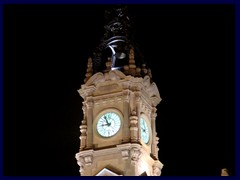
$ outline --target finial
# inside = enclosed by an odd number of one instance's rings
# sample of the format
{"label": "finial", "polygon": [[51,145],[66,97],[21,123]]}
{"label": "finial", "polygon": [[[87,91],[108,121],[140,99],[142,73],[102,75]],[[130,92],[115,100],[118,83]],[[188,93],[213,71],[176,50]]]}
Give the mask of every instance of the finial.
{"label": "finial", "polygon": [[130,48],[129,55],[129,67],[132,68],[136,68],[134,57],[134,48]]}
{"label": "finial", "polygon": [[146,64],[144,64],[146,63],[142,64],[142,74],[144,77],[147,73]]}
{"label": "finial", "polygon": [[136,116],[136,114],[137,114],[135,110],[132,111],[132,116]]}
{"label": "finial", "polygon": [[107,59],[107,60],[106,64],[105,62],[106,68],[105,72],[109,72],[111,70],[112,64],[112,60],[109,56]]}
{"label": "finial", "polygon": [[136,77],[141,77],[141,69],[142,68],[138,67],[136,69]]}
{"label": "finial", "polygon": [[129,73],[134,76],[135,76],[136,71],[136,67],[134,57],[134,49],[135,48],[131,47],[129,53]]}
{"label": "finial", "polygon": [[152,79],[152,75],[150,67],[149,69],[148,67],[147,74],[150,78],[151,79]]}
{"label": "finial", "polygon": [[125,75],[129,75],[129,67],[130,66],[126,65],[123,67],[124,73]]}
{"label": "finial", "polygon": [[86,74],[85,73],[86,79],[85,77],[84,82],[88,82],[86,81],[91,77],[93,72],[92,65],[92,58],[90,57],[89,56],[88,60]]}

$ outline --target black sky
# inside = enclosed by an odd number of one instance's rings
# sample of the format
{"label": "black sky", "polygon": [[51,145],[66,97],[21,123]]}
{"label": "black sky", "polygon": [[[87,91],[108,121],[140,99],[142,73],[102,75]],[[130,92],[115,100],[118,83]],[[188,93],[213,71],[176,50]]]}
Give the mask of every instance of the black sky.
{"label": "black sky", "polygon": [[[235,29],[234,22],[234,6],[228,5],[129,5],[130,12],[135,18],[136,39],[148,65],[152,69],[153,79],[158,87],[163,100],[158,106],[157,129],[160,140],[159,160],[164,164],[162,175],[220,175],[220,168],[227,167],[234,174],[235,144],[234,89],[234,65],[235,61],[234,52]],[[107,5],[4,5],[4,175],[66,175],[70,176],[79,175],[78,166],[74,157],[79,148],[79,126],[82,119],[82,100],[77,91],[83,82],[88,57],[99,43],[103,34],[104,18],[104,10]]]}

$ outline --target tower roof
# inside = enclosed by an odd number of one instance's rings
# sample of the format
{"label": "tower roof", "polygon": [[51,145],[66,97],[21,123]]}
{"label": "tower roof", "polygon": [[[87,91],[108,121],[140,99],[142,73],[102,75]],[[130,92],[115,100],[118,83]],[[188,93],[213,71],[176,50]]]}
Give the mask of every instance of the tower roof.
{"label": "tower roof", "polygon": [[146,68],[146,64],[144,61],[142,53],[139,49],[134,37],[133,24],[133,19],[130,15],[129,10],[127,6],[115,5],[115,6],[105,10],[105,22],[104,29],[105,31],[99,45],[98,45],[93,53],[92,58],[89,58],[88,63],[88,67],[85,81],[89,79],[89,77],[95,73],[100,72],[106,72],[116,69],[122,71],[126,75],[130,75],[138,77],[144,77],[145,75],[149,75],[151,79],[151,70]]}

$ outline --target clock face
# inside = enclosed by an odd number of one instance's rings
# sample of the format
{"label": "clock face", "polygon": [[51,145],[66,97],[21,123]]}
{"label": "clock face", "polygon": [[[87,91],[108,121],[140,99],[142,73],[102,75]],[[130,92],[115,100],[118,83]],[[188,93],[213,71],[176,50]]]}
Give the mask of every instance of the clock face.
{"label": "clock face", "polygon": [[150,138],[149,131],[147,124],[144,118],[141,117],[140,120],[141,136],[141,138],[146,145],[148,143]]}
{"label": "clock face", "polygon": [[97,123],[97,130],[100,135],[104,137],[110,137],[114,135],[119,131],[121,124],[121,120],[119,116],[115,113],[113,112],[110,112],[106,113],[102,116],[99,119]]}

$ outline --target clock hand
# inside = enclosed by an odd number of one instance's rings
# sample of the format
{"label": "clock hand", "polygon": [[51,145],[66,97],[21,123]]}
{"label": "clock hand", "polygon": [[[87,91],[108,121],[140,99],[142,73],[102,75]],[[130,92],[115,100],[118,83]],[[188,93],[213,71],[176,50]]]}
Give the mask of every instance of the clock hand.
{"label": "clock hand", "polygon": [[105,115],[104,117],[108,126],[112,125],[111,124],[111,122],[109,122],[107,117]]}
{"label": "clock hand", "polygon": [[105,119],[108,126],[109,126],[109,123],[106,116],[104,116],[104,120]]}
{"label": "clock hand", "polygon": [[146,126],[145,121],[143,124],[145,130]]}
{"label": "clock hand", "polygon": [[146,131],[145,128],[141,127],[141,129],[145,132]]}
{"label": "clock hand", "polygon": [[108,126],[111,126],[112,122],[112,120],[110,121],[109,122]]}

